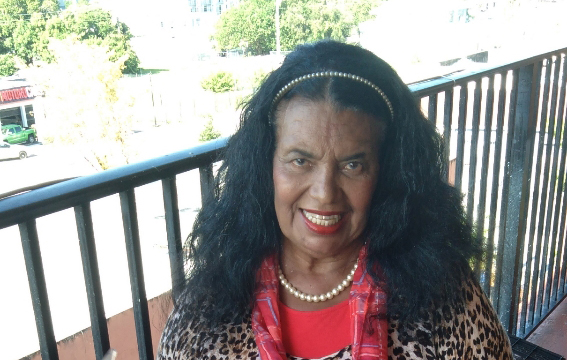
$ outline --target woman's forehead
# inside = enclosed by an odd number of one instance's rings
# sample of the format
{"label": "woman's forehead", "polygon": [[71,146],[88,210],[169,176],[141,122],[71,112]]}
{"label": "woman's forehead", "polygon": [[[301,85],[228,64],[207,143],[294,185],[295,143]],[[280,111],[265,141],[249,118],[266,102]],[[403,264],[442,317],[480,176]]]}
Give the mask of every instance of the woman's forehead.
{"label": "woman's forehead", "polygon": [[321,100],[314,101],[303,98],[294,98],[279,105],[277,113],[276,112],[277,140],[278,146],[289,146],[302,145],[308,147],[324,147],[342,145],[342,147],[372,147],[379,142],[380,134],[383,127],[377,119],[365,113],[358,111],[338,108],[329,101]]}

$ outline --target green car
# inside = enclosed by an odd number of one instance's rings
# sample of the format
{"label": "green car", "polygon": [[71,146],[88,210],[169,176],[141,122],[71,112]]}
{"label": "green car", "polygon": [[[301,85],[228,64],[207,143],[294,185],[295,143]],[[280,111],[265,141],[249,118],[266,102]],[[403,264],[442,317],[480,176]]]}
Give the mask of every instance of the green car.
{"label": "green car", "polygon": [[35,129],[31,128],[23,128],[22,126],[14,124],[10,124],[1,126],[2,140],[10,144],[17,144],[27,142],[31,144],[37,142],[37,133]]}

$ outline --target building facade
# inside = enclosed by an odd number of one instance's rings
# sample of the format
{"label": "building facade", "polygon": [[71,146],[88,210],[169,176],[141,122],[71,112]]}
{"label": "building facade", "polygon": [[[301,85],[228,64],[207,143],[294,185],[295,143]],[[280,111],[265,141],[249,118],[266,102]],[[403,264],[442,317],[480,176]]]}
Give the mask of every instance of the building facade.
{"label": "building facade", "polygon": [[24,127],[34,126],[36,118],[34,108],[34,101],[35,95],[32,87],[19,79],[15,80],[4,79],[0,80],[0,121],[1,125],[16,124],[20,125]]}

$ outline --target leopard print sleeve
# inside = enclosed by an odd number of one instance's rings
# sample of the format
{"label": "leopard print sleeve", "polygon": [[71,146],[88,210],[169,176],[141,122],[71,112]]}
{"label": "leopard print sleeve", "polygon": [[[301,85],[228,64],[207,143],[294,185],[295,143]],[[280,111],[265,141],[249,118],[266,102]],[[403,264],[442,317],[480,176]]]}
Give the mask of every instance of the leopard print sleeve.
{"label": "leopard print sleeve", "polygon": [[204,324],[204,320],[198,316],[193,317],[187,316],[186,306],[181,306],[172,312],[167,322],[161,337],[157,353],[156,360],[213,360],[244,359],[259,360],[259,355],[249,318],[241,323],[219,325],[213,330],[208,329]]}
{"label": "leopard print sleeve", "polygon": [[463,281],[463,286],[457,298],[456,306],[450,307],[446,305],[437,310],[436,316],[439,321],[437,329],[437,354],[439,359],[480,359],[487,360],[496,359],[509,360],[513,359],[511,347],[508,336],[502,326],[493,307],[475,279],[471,274]]}
{"label": "leopard print sleeve", "polygon": [[409,323],[401,323],[396,316],[389,318],[388,344],[389,352],[389,360],[465,360],[513,360],[512,353],[508,337],[487,297],[471,274],[463,279],[463,285],[456,295],[454,306],[434,304],[429,311],[423,313],[420,321]]}
{"label": "leopard print sleeve", "polygon": [[178,308],[173,310],[169,317],[161,336],[156,357],[157,360],[179,360],[186,359],[183,355],[183,346],[187,345],[189,338],[193,337],[187,326],[183,320],[183,309]]}

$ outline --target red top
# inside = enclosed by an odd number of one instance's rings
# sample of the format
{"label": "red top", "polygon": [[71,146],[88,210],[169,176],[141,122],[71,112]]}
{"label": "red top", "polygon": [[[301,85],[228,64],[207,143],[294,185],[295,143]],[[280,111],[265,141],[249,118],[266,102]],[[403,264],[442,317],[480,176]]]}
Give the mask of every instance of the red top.
{"label": "red top", "polygon": [[311,359],[321,358],[332,354],[348,346],[351,342],[349,304],[349,300],[344,301],[331,307],[315,311],[300,311],[289,308],[278,300],[281,323],[282,338],[285,349],[288,354],[293,356]]}

